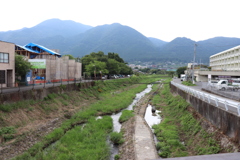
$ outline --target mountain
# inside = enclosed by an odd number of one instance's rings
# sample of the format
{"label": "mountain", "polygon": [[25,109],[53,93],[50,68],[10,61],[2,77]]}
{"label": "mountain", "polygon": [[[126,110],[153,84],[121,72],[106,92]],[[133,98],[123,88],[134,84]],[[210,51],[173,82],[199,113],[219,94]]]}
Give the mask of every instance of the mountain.
{"label": "mountain", "polygon": [[196,42],[190,39],[183,37],[179,37],[169,42],[162,41],[162,40],[150,37],[148,38],[133,28],[116,23],[108,25],[104,25],[93,27],[72,21],[55,19],[49,19],[31,28],[24,28],[19,30],[3,32],[0,32],[0,40],[11,42],[22,45],[24,45],[31,42],[39,44],[51,49],[60,49],[60,54],[71,54],[76,57],[80,57],[95,52],[102,51],[106,54],[110,52],[118,53],[126,62],[137,61],[152,61],[156,62],[161,61],[170,61],[189,62],[193,61],[194,51],[194,44],[197,43],[196,52],[196,61],[199,62],[209,63],[209,57],[214,54],[236,46],[240,44],[240,38],[220,37],[211,38],[203,41]]}
{"label": "mountain", "polygon": [[148,38],[155,46],[159,48],[163,46],[169,42],[167,42],[163,41],[159,39],[151,37],[148,37]]}
{"label": "mountain", "polygon": [[84,32],[92,27],[90,26],[75,22],[70,20],[50,19],[49,19],[31,28],[25,28],[18,30],[4,32],[0,32],[0,40],[2,40],[15,43],[20,45],[24,45],[28,43],[33,42],[35,43],[42,39],[50,38],[54,36],[71,37]]}
{"label": "mountain", "polygon": [[157,52],[156,48],[152,42],[146,37],[137,31],[130,27],[126,26],[116,23],[109,25],[104,25],[95,27],[89,30],[84,33],[74,37],[75,40],[74,47],[72,48],[70,53],[76,56],[82,56],[88,53],[102,51],[105,53],[112,52],[118,53],[120,56],[126,60],[145,59],[153,56],[157,56]]}
{"label": "mountain", "polygon": [[176,61],[189,62],[189,60],[191,60],[193,56],[193,47],[196,42],[190,39],[183,37],[179,37],[177,38],[176,38],[170,42],[166,44],[162,47],[160,49],[161,57],[167,60],[171,60],[169,59]]}

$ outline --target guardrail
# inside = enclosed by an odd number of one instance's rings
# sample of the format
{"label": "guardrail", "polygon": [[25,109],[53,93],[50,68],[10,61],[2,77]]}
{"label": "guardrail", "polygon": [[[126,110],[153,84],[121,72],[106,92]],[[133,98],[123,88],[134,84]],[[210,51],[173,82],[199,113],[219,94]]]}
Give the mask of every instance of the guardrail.
{"label": "guardrail", "polygon": [[238,115],[239,117],[240,115],[240,103],[235,102],[227,99],[218,97],[211,94],[208,94],[208,93],[196,90],[184,85],[176,83],[176,82],[171,81],[171,84],[184,91],[192,95],[193,96],[197,97],[198,99],[202,99],[204,101],[209,102],[207,103],[211,104],[211,99],[214,103],[215,101],[215,104],[216,107],[219,107],[220,103],[221,104],[224,106],[226,111],[230,110],[229,109],[229,107],[233,107],[233,108],[237,109]]}

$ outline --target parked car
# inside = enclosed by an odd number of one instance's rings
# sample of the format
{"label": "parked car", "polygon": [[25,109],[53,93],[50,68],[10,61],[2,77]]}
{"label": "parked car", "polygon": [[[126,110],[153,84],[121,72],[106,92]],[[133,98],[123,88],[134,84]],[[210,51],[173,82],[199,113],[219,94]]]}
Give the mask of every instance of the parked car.
{"label": "parked car", "polygon": [[232,85],[232,84],[227,81],[229,80],[221,80],[216,84],[216,88],[220,90],[225,90],[229,89],[235,91],[236,91],[240,88],[239,87],[238,85]]}

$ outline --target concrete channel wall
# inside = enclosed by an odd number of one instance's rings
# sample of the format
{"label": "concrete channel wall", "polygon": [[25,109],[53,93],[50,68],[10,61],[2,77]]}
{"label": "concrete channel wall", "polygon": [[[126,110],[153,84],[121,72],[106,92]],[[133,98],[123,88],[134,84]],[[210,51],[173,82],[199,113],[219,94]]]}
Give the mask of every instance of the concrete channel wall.
{"label": "concrete channel wall", "polygon": [[240,144],[240,117],[234,114],[217,107],[193,96],[183,91],[175,86],[171,84],[170,83],[170,88],[172,93],[176,93],[185,99],[186,99],[187,102],[191,104],[194,109],[215,126],[220,129],[223,133],[224,134],[231,138],[233,141],[239,144]]}
{"label": "concrete channel wall", "polygon": [[40,100],[42,99],[50,94],[54,93],[57,94],[66,92],[70,91],[74,91],[78,90],[78,91],[82,88],[87,88],[91,86],[94,86],[95,82],[93,80],[92,82],[76,83],[59,86],[55,86],[53,87],[29,90],[16,92],[12,93],[0,94],[0,104],[3,104],[15,102],[25,100]]}

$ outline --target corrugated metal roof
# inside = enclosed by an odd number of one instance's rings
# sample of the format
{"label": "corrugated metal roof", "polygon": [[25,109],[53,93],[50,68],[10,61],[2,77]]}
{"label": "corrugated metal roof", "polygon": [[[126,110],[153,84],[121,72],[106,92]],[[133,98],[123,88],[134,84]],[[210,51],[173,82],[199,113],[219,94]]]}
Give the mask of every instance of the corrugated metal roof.
{"label": "corrugated metal roof", "polygon": [[42,50],[51,54],[56,55],[59,57],[61,57],[61,54],[60,54],[49,49],[43,46],[37,44],[31,43],[28,44],[24,46],[24,47],[29,49],[33,51],[30,52],[34,51],[36,53],[41,53],[40,50],[37,50],[33,47],[35,47]]}

